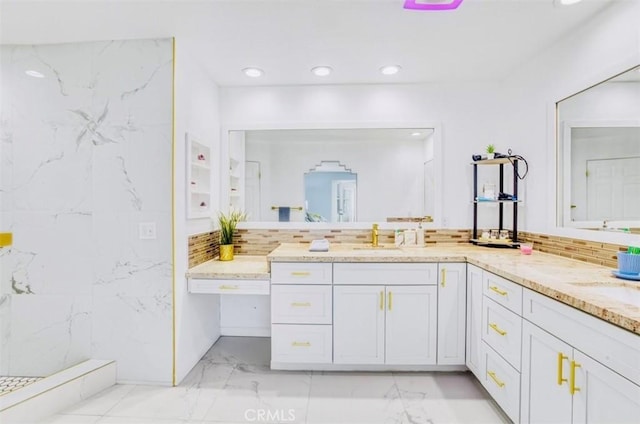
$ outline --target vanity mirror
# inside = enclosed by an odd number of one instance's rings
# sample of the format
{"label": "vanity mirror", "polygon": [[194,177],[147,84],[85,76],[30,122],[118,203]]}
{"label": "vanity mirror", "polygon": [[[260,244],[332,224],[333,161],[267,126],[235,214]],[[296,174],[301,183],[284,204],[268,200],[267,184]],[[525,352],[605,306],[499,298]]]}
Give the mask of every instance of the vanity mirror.
{"label": "vanity mirror", "polygon": [[636,67],[556,103],[557,131],[558,183],[557,226],[598,230],[640,232],[640,67]]}
{"label": "vanity mirror", "polygon": [[336,223],[383,222],[396,219],[406,220],[435,215],[436,194],[435,133],[433,128],[364,128],[360,129],[317,129],[235,130],[229,131],[229,203],[231,207],[241,208],[247,212],[251,222],[319,222]]}

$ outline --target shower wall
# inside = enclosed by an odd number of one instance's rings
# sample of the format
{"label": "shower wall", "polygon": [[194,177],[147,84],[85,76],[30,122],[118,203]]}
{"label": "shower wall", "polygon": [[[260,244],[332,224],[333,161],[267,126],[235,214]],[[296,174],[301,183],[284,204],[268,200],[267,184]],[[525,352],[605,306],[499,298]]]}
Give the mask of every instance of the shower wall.
{"label": "shower wall", "polygon": [[[0,230],[14,233],[14,246],[0,251],[0,375],[45,376],[89,358],[117,360],[118,381],[171,383],[172,375],[172,128],[173,39],[159,39],[28,46],[0,46]],[[155,224],[156,238],[147,239],[140,236],[140,224]]]}

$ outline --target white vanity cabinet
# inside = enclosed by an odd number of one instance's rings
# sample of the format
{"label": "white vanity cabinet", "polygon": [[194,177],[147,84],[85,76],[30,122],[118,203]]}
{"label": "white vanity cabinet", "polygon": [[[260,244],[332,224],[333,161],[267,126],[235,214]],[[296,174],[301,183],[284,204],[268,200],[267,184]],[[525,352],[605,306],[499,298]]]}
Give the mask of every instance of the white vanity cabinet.
{"label": "white vanity cabinet", "polygon": [[479,379],[483,379],[485,374],[483,365],[484,361],[482,350],[482,311],[483,289],[483,270],[475,265],[467,264],[466,295],[466,365],[473,374]]}
{"label": "white vanity cabinet", "polygon": [[436,363],[437,341],[437,264],[431,263],[410,264],[386,263],[336,263],[334,267],[334,313],[333,317],[334,333],[334,364],[349,364],[428,365]]}
{"label": "white vanity cabinet", "polygon": [[529,290],[524,290],[522,374],[521,421],[527,423],[569,422],[576,423],[637,423],[640,416],[640,343],[635,335]]}
{"label": "white vanity cabinet", "polygon": [[271,309],[272,365],[279,363],[330,364],[332,360],[332,263],[284,263],[274,262],[271,266]]}
{"label": "white vanity cabinet", "polygon": [[466,298],[467,294],[466,275],[467,263],[438,263],[439,272],[437,305],[438,311],[437,340],[437,364],[442,365],[465,365]]}

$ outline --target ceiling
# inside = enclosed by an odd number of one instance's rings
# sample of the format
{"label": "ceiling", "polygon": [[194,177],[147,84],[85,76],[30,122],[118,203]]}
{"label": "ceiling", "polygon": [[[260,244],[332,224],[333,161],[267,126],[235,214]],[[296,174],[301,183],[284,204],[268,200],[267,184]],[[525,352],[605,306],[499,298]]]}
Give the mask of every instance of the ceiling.
{"label": "ceiling", "polygon": [[[555,0],[465,0],[457,11],[433,12],[403,10],[403,0],[236,0],[110,1],[0,0],[0,42],[4,44],[30,44],[137,38],[176,37],[178,49],[186,49],[201,63],[220,86],[270,85],[500,81],[513,70],[601,11],[613,0],[586,0],[573,6],[558,6]],[[316,65],[330,65],[335,70],[329,77],[319,78],[308,71]],[[266,72],[262,78],[251,79],[240,72],[247,66],[261,67]],[[394,76],[383,76],[377,70],[386,64],[400,64],[403,70]]]}

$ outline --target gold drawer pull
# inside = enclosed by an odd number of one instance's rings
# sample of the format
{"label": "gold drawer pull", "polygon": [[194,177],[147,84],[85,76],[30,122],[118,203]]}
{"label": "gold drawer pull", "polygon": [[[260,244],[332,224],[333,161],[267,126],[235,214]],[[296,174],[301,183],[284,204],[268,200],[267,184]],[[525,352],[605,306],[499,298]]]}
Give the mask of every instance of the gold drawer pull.
{"label": "gold drawer pull", "polygon": [[506,291],[501,290],[496,286],[492,286],[488,287],[493,291],[502,296],[507,296],[508,292]]}
{"label": "gold drawer pull", "polygon": [[496,372],[490,371],[487,372],[487,373],[496,384],[498,387],[503,388],[505,385],[505,383],[499,379],[498,378],[495,373]]}
{"label": "gold drawer pull", "polygon": [[308,342],[300,342],[294,341],[293,343],[292,341],[292,346],[295,347],[310,347],[311,345],[311,343],[307,341]]}
{"label": "gold drawer pull", "polygon": [[219,289],[224,290],[237,290],[239,287],[236,285],[221,285],[220,284]]}
{"label": "gold drawer pull", "polygon": [[446,284],[446,268],[443,268],[441,271],[441,287],[443,287],[444,288]]}
{"label": "gold drawer pull", "polygon": [[496,332],[502,336],[504,336],[508,333],[507,332],[499,328],[497,324],[493,323],[490,323],[489,326],[491,328]]}
{"label": "gold drawer pull", "polygon": [[379,306],[380,310],[383,310],[384,308],[384,291],[380,291],[380,302]]}
{"label": "gold drawer pull", "polygon": [[560,352],[558,354],[558,360],[557,369],[558,367],[557,374],[557,382],[559,386],[561,386],[563,382],[567,382],[567,378],[563,378],[563,363],[564,359],[568,359],[568,357],[562,354],[564,353]]}
{"label": "gold drawer pull", "polygon": [[291,305],[293,307],[310,307],[311,305],[311,303],[309,302],[292,302]]}
{"label": "gold drawer pull", "polygon": [[291,275],[296,277],[300,277],[309,276],[311,273],[307,271],[295,271],[291,272]]}
{"label": "gold drawer pull", "polygon": [[388,310],[391,311],[392,309],[392,292],[390,291],[389,290],[388,306]]}
{"label": "gold drawer pull", "polygon": [[570,385],[569,390],[570,388],[570,394],[573,395],[577,392],[581,389],[577,387],[575,385],[575,372],[576,368],[580,368],[582,366],[573,360],[572,360],[570,364]]}

